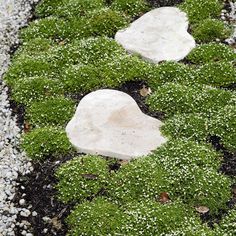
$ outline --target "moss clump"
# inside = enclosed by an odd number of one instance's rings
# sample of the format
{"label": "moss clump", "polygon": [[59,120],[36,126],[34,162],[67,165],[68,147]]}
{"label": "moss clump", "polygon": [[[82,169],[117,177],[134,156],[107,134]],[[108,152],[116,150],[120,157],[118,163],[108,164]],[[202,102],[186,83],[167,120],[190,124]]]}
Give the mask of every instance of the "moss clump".
{"label": "moss clump", "polygon": [[[153,235],[159,235],[163,236],[170,235],[187,235],[191,236],[208,234],[206,235],[211,235],[210,230],[207,226],[203,225],[198,217],[193,214],[192,210],[187,209],[185,205],[179,202],[175,202],[164,204],[158,202],[152,201],[144,201],[140,202],[133,202],[128,204],[125,208],[125,213],[127,214],[127,218],[126,222],[123,227],[123,235],[146,235],[144,236]],[[205,234],[201,234],[202,231]]]}
{"label": "moss clump", "polygon": [[162,130],[163,134],[172,138],[181,138],[195,141],[202,142],[206,141],[209,134],[209,131],[208,126],[209,120],[196,114],[183,114],[179,115],[176,115],[166,121],[165,122],[163,127],[162,125]]}
{"label": "moss clump", "polygon": [[88,92],[96,89],[103,88],[114,88],[127,81],[147,79],[149,75],[150,68],[149,65],[138,58],[129,56],[123,57],[115,59],[117,60],[107,62],[105,61],[100,63],[99,67],[96,65],[91,65],[91,64],[83,66],[84,65],[73,66],[67,69],[62,73],[63,75],[62,80],[61,80],[65,90],[70,93],[81,92]]}
{"label": "moss clump", "polygon": [[58,96],[63,95],[63,90],[57,80],[49,79],[42,77],[31,77],[33,78],[28,78],[16,80],[14,83],[14,87],[12,89],[12,96],[15,101],[20,104],[24,104],[24,105],[28,106],[33,102],[42,100],[46,98]]}
{"label": "moss clump", "polygon": [[203,42],[206,43],[217,40],[218,39],[222,41],[230,36],[230,35],[232,31],[230,28],[225,25],[225,23],[219,20],[215,19],[206,19],[201,22],[195,27],[193,29],[193,35],[195,39],[199,42]]}
{"label": "moss clump", "polygon": [[128,24],[129,20],[130,19],[121,13],[108,8],[102,8],[104,9],[97,10],[90,13],[87,18],[88,19],[85,26],[83,28],[87,30],[87,34],[89,34],[89,36],[103,36],[114,37],[115,33],[120,29],[125,28]]}
{"label": "moss clump", "polygon": [[166,85],[161,86],[152,94],[147,98],[146,102],[150,107],[151,110],[156,111],[160,111],[166,113],[166,117],[170,117],[176,114],[189,113],[200,113],[207,117],[211,117],[218,110],[226,105],[232,100],[234,96],[231,92],[218,89],[213,89],[206,87],[194,86],[188,86],[179,84],[169,83],[164,84]]}
{"label": "moss clump", "polygon": [[19,48],[14,55],[13,62],[13,64],[16,59],[17,61],[19,57],[34,57],[50,51],[51,48],[55,46],[55,44],[52,40],[44,38],[36,38],[29,41],[23,42],[22,46],[20,47]]}
{"label": "moss clump", "polygon": [[24,135],[23,138],[22,143],[22,147],[27,154],[31,159],[37,160],[41,160],[47,158],[58,158],[61,156],[66,155],[70,152],[74,150],[73,149],[64,131],[59,128],[47,127],[43,127],[45,128],[41,128],[35,129],[31,132]]}
{"label": "moss clump", "polygon": [[216,236],[220,236],[225,235],[230,236],[234,236],[236,231],[236,209],[231,209],[228,214],[223,218],[219,224],[219,225],[216,226],[215,233]]}
{"label": "moss clump", "polygon": [[35,12],[38,17],[44,17],[52,15],[56,10],[59,6],[64,5],[62,4],[66,1],[64,0],[42,0],[37,6],[35,10]]}
{"label": "moss clump", "polygon": [[212,214],[217,213],[221,209],[226,208],[226,202],[230,199],[231,193],[230,189],[231,183],[230,179],[216,171],[220,165],[220,161],[217,153],[212,150],[193,142],[175,141],[166,144],[155,152],[152,157],[164,170],[166,174],[168,182],[172,187],[170,191],[169,191],[171,199],[178,199],[192,206],[207,206]]}
{"label": "moss clump", "polygon": [[68,24],[65,20],[57,18],[58,17],[47,17],[49,18],[44,18],[37,20],[33,21],[28,27],[21,30],[20,38],[24,41],[26,42],[33,39],[38,38],[43,38],[50,39],[55,41],[59,41],[63,39],[64,30],[68,28]]}
{"label": "moss clump", "polygon": [[133,161],[125,165],[120,168],[119,172],[114,175],[109,188],[109,193],[111,200],[115,200],[122,203],[127,202],[131,202],[135,200],[153,199],[154,200],[163,192],[168,192],[169,188],[167,181],[165,179],[165,173],[161,166],[157,165],[155,161],[148,157],[144,157],[146,158],[141,158]]}
{"label": "moss clump", "polygon": [[151,87],[151,88],[155,90],[156,89],[161,85],[162,85],[168,82],[187,83],[193,83],[194,79],[194,71],[192,68],[181,63],[174,62],[170,61],[171,62],[164,62],[157,66],[154,66],[150,72],[151,75],[152,73],[152,77],[149,79],[148,83]]}
{"label": "moss clump", "polygon": [[129,15],[133,17],[138,16],[144,13],[150,9],[150,7],[145,0],[114,0],[111,5],[112,8],[119,11],[122,11]]}
{"label": "moss clump", "polygon": [[100,63],[104,63],[106,61],[113,61],[113,60],[122,56],[126,55],[126,54],[123,48],[112,39],[107,37],[95,37],[97,38],[91,37],[93,38],[83,39],[77,42],[77,40],[68,45],[66,45],[65,50],[68,54],[68,57],[72,58],[74,61],[79,58],[79,61],[84,64],[87,64],[100,65]]}
{"label": "moss clump", "polygon": [[58,66],[61,65],[57,60],[53,63],[49,60],[48,60],[47,56],[43,56],[39,58],[31,57],[26,57],[22,56],[24,57],[19,58],[19,60],[13,62],[13,63],[7,72],[4,76],[4,79],[9,86],[13,86],[19,81],[17,80],[23,79],[27,77],[43,77],[53,79],[60,77],[60,71],[62,67]]}
{"label": "moss clump", "polygon": [[84,200],[87,198],[92,198],[96,196],[100,191],[104,190],[109,180],[109,176],[108,167],[106,161],[100,157],[96,156],[86,155],[88,156],[83,156],[74,158],[73,160],[69,161],[61,166],[56,172],[56,177],[60,180],[56,187],[58,190],[58,196],[60,200],[66,203],[72,201],[79,201]]}
{"label": "moss clump", "polygon": [[183,204],[177,202],[166,204],[162,204],[152,201],[133,202],[124,206],[123,208],[120,208],[116,205],[102,198],[98,198],[90,202],[86,202],[80,205],[77,205],[67,219],[67,221],[70,227],[69,236],[86,235],[86,236],[93,235],[97,236],[102,235],[135,235],[139,236],[144,235],[168,235],[168,233],[176,232],[170,235],[179,235],[178,232],[188,232],[190,236],[196,235],[196,233],[202,232],[211,234],[209,229],[204,225],[202,225],[199,218],[195,216],[191,210],[187,210]]}
{"label": "moss clump", "polygon": [[180,8],[188,14],[188,17],[191,23],[196,23],[205,19],[212,17],[212,18],[219,17],[221,12],[221,10],[223,7],[223,3],[217,0],[185,0],[181,5],[180,3]]}
{"label": "moss clump", "polygon": [[223,86],[224,87],[228,86],[235,83],[236,81],[236,70],[233,64],[229,62],[221,61],[219,62],[213,62],[206,64],[202,66],[198,69],[196,79],[197,77],[198,82],[209,85],[219,87]]}
{"label": "moss clump", "polygon": [[121,229],[125,223],[125,219],[126,217],[124,213],[120,210],[118,206],[102,198],[97,198],[91,202],[85,202],[81,204],[76,206],[75,208],[68,217],[67,220],[70,229],[68,233],[69,236],[76,236],[81,235],[88,236],[95,235],[93,236],[110,235],[117,235],[121,233]]}
{"label": "moss clump", "polygon": [[105,6],[104,0],[92,0],[94,1],[88,0],[64,0],[60,1],[57,1],[57,3],[50,3],[48,5],[48,1],[43,1],[37,6],[36,11],[36,15],[42,17],[43,17],[51,15],[60,17],[69,18],[75,17],[77,18],[86,15],[86,13],[92,10],[101,8]]}
{"label": "moss clump", "polygon": [[33,102],[29,108],[27,110],[27,119],[29,120],[30,124],[35,126],[38,127],[42,127],[51,125],[52,126],[62,126],[62,127],[66,125],[72,117],[75,111],[75,104],[73,100],[62,98],[64,97],[59,97],[57,98],[52,98],[37,102]]}
{"label": "moss clump", "polygon": [[234,52],[229,46],[219,43],[211,42],[213,43],[205,44],[201,45],[193,49],[187,57],[187,59],[191,62],[195,64],[203,64],[211,62],[229,61],[234,61],[236,60],[236,56]]}
{"label": "moss clump", "polygon": [[224,107],[214,116],[209,125],[210,127],[210,131],[212,136],[217,136],[221,138],[221,143],[227,148],[232,151],[236,151],[236,107],[234,102],[234,105],[229,105]]}

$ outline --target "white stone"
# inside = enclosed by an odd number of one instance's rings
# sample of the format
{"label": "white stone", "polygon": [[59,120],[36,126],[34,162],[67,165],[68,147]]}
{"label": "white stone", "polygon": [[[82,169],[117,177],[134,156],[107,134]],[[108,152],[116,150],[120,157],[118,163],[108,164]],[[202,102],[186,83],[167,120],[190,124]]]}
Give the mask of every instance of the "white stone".
{"label": "white stone", "polygon": [[168,61],[172,60],[177,61],[181,60],[188,55],[189,52],[194,48],[196,44],[194,38],[187,32],[188,26],[188,21],[187,14],[175,7],[162,7],[153,10],[145,14],[131,24],[128,28],[118,31],[115,36],[116,41],[122,45],[128,52],[140,54],[143,58],[154,63],[157,63],[164,60]]}
{"label": "white stone", "polygon": [[107,89],[103,89],[91,93],[85,96],[80,102],[74,116],[68,124],[66,128],[68,138],[80,153],[96,154],[128,160],[134,158],[149,154],[150,152],[166,142],[166,140],[161,134],[159,130],[162,122],[156,119],[146,115],[142,112],[132,97],[125,93],[119,91]]}

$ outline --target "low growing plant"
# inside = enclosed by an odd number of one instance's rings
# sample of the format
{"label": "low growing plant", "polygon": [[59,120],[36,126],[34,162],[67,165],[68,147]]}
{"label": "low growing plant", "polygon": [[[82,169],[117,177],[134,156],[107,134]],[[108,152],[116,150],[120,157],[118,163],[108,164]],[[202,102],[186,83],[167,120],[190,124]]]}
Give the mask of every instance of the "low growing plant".
{"label": "low growing plant", "polygon": [[217,236],[227,235],[228,236],[234,236],[236,231],[236,209],[231,209],[228,214],[223,218],[219,224],[220,225],[216,225],[215,234]]}
{"label": "low growing plant", "polygon": [[63,129],[51,127],[45,127],[43,128],[39,128],[27,133],[23,136],[22,143],[21,145],[23,149],[30,158],[34,160],[42,160],[48,158],[58,158],[64,155],[68,155],[68,153],[73,152],[73,149]]}
{"label": "low growing plant", "polygon": [[216,62],[225,61],[232,62],[236,60],[236,55],[233,50],[233,49],[226,45],[219,43],[212,42],[208,44],[203,44],[193,49],[187,57],[187,58],[191,63],[198,64],[205,64],[211,62]]}
{"label": "low growing plant", "polygon": [[33,78],[29,78],[19,79],[15,81],[14,80],[14,85],[12,89],[12,96],[15,101],[20,104],[25,104],[23,105],[29,106],[32,102],[44,100],[45,98],[49,98],[59,96],[64,94],[63,90],[61,86],[60,85],[59,81],[42,77],[31,77]]}
{"label": "low growing plant", "polygon": [[197,73],[196,77],[198,81],[198,82],[212,86],[219,87],[226,87],[232,84],[236,83],[236,69],[234,65],[232,63],[223,61],[218,61],[220,62],[211,62],[201,66],[198,70]]}
{"label": "low growing plant", "polygon": [[214,115],[218,110],[230,103],[234,96],[231,92],[219,89],[215,89],[207,87],[196,85],[186,86],[188,85],[170,83],[166,83],[165,85],[161,86],[153,93],[147,98],[146,102],[149,106],[152,111],[160,111],[165,113],[166,117],[170,117],[174,115],[186,113],[199,113],[206,117],[210,117]]}
{"label": "low growing plant", "polygon": [[146,0],[114,0],[111,5],[111,8],[116,9],[114,10],[122,11],[127,14],[133,17],[138,16],[139,16],[144,13],[150,9],[150,6],[148,5]]}
{"label": "low growing plant", "polygon": [[205,142],[207,139],[209,135],[209,130],[208,126],[209,121],[208,119],[197,114],[178,114],[180,115],[176,115],[169,119],[167,119],[161,129],[162,129],[163,134],[170,137],[171,138],[179,138],[196,141],[201,142]]}
{"label": "low growing plant", "polygon": [[152,156],[158,165],[162,166],[166,174],[166,178],[172,187],[169,191],[170,199],[179,199],[185,203],[196,207],[201,206],[205,206],[209,208],[211,214],[216,214],[221,209],[227,208],[226,202],[231,198],[231,182],[229,178],[224,175],[216,172],[220,165],[220,160],[217,153],[205,146],[202,146],[193,142],[174,141],[173,143],[169,143],[158,149]]}
{"label": "low growing plant", "polygon": [[179,7],[184,11],[187,13],[189,19],[191,24],[197,23],[205,19],[210,18],[216,18],[220,16],[221,10],[222,8],[223,10],[223,4],[221,1],[215,0],[185,0]]}
{"label": "low growing plant", "polygon": [[194,71],[192,68],[181,63],[180,63],[169,61],[165,62],[164,62],[157,66],[153,66],[152,71],[151,69],[150,73],[152,76],[148,81],[148,83],[153,90],[157,89],[159,86],[164,84],[168,82],[181,83],[190,84],[194,82]]}
{"label": "low growing plant", "polygon": [[217,39],[222,41],[229,37],[232,31],[225,23],[219,20],[215,19],[207,19],[200,22],[200,23],[193,28],[193,37],[199,42],[203,43],[207,43],[213,41],[214,41]]}
{"label": "low growing plant", "polygon": [[110,235],[124,235],[120,234],[123,226],[126,222],[126,216],[122,210],[116,205],[110,202],[103,198],[97,198],[90,202],[85,202],[76,206],[66,220],[69,226],[68,236],[76,236],[81,235],[88,236],[95,235],[93,236]]}
{"label": "low growing plant", "polygon": [[109,181],[109,175],[108,168],[107,164],[105,160],[98,156],[86,155],[87,156],[82,156],[74,158],[74,159],[67,162],[60,167],[56,172],[56,176],[59,181],[56,187],[58,190],[58,195],[59,199],[65,203],[86,200],[87,198],[91,199],[97,196],[101,192],[105,190],[106,186]]}
{"label": "low growing plant", "polygon": [[160,165],[157,165],[155,161],[148,157],[143,157],[145,158],[140,158],[129,163],[125,165],[121,166],[120,170],[114,175],[109,186],[109,190],[108,190],[111,200],[115,201],[119,203],[131,202],[135,200],[146,200],[150,199],[155,200],[163,192],[168,192],[170,187],[165,179],[165,173]]}
{"label": "low growing plant", "polygon": [[40,101],[33,102],[29,108],[27,110],[27,118],[30,124],[37,127],[52,126],[60,126],[64,127],[69,121],[72,117],[75,111],[75,102],[69,99],[66,99],[62,97],[59,97],[51,98]]}
{"label": "low growing plant", "polygon": [[64,30],[66,29],[68,30],[69,25],[67,24],[69,23],[64,20],[56,17],[46,17],[48,18],[44,18],[31,22],[29,26],[28,27],[21,30],[20,37],[24,42],[37,38],[41,38],[50,39],[55,41],[59,41],[63,40],[64,36]]}
{"label": "low growing plant", "polygon": [[104,62],[107,61],[111,61],[115,60],[115,59],[126,55],[125,50],[113,39],[106,37],[91,37],[91,38],[79,40],[76,40],[70,44],[66,45],[65,48],[66,53],[68,53],[68,57],[72,58],[75,61],[79,59],[79,61],[83,64],[88,65],[86,64],[99,65]]}
{"label": "low growing plant", "polygon": [[234,104],[226,106],[219,110],[217,114],[213,117],[209,125],[210,127],[210,131],[212,136],[216,136],[221,138],[221,143],[227,148],[232,151],[236,151],[236,107],[235,102]]}
{"label": "low growing plant", "polygon": [[[53,7],[54,8],[49,10],[51,11],[47,11],[48,7],[46,8],[48,3],[44,1],[36,7],[36,14],[41,17],[43,17],[51,15],[59,17],[68,18],[74,18],[72,17],[78,18],[85,15],[90,11],[92,10],[99,9],[105,6],[105,1],[103,0],[92,0],[94,1],[88,0],[64,0],[59,4],[55,4]],[[52,5],[49,7],[50,8],[52,8]]]}
{"label": "low growing plant", "polygon": [[4,79],[6,82],[10,87],[14,87],[17,82],[21,79],[23,79],[27,77],[38,77],[53,78],[53,79],[59,75],[59,68],[56,68],[49,62],[44,58],[39,59],[31,58],[22,58],[16,62],[13,63],[7,72],[4,76]]}

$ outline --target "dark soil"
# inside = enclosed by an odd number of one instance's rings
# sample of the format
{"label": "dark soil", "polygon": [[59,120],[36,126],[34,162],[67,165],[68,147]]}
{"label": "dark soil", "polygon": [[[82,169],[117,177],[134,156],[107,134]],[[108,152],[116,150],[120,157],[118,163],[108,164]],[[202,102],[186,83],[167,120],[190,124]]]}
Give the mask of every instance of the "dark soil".
{"label": "dark soil", "polygon": [[184,1],[182,0],[147,0],[147,2],[149,2],[151,6],[156,7],[172,6],[176,5]]}
{"label": "dark soil", "polygon": [[[23,217],[18,214],[17,222],[28,221],[31,225],[32,229],[32,234],[35,236],[44,236],[42,235],[52,236],[53,235],[62,236],[66,235],[67,229],[66,225],[64,221],[74,204],[69,205],[65,205],[56,199],[57,192],[54,187],[57,182],[54,176],[55,171],[60,165],[66,161],[70,160],[73,156],[67,156],[69,157],[64,157],[59,160],[47,160],[42,163],[38,162],[33,164],[34,170],[33,172],[25,176],[20,176],[18,180],[19,186],[20,186],[17,190],[14,200],[15,204],[19,206],[19,200],[23,198],[26,200],[26,208],[32,206],[30,210],[31,212],[36,211],[38,215],[29,217]],[[18,227],[15,228],[15,232],[17,236],[21,235],[22,228]],[[48,217],[48,220],[43,220],[43,217]]]}

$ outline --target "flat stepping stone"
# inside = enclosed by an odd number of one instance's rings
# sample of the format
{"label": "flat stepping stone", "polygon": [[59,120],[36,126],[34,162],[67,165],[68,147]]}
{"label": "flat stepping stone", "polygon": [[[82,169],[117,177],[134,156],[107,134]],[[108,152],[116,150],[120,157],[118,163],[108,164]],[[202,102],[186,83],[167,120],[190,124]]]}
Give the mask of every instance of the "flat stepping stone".
{"label": "flat stepping stone", "polygon": [[146,155],[161,145],[166,142],[166,138],[163,137],[160,132],[161,121],[146,115],[142,112],[133,98],[127,94],[116,90],[104,89],[102,90],[98,90],[87,95],[80,101],[74,116],[68,124],[66,128],[67,135],[70,141],[77,150],[82,153],[101,155],[118,158],[119,159],[128,160]]}
{"label": "flat stepping stone", "polygon": [[156,63],[163,61],[177,61],[181,60],[186,57],[189,53],[196,45],[194,38],[187,32],[188,26],[188,21],[187,14],[175,7],[162,7],[153,10],[145,14],[141,17],[132,23],[128,28],[118,31],[115,36],[115,40],[123,46],[128,52],[133,53],[139,54],[145,59],[151,62]]}

